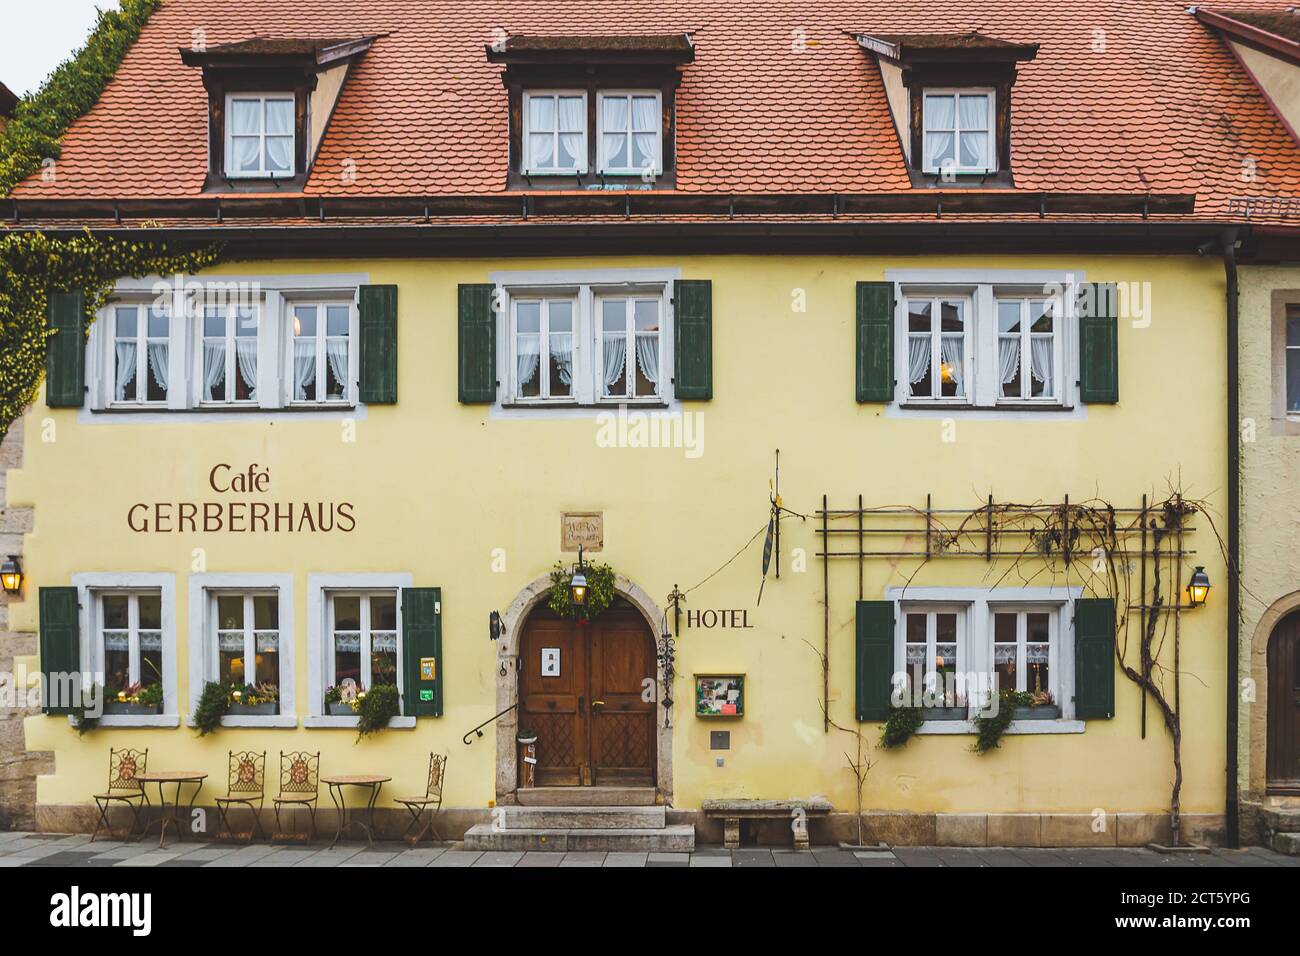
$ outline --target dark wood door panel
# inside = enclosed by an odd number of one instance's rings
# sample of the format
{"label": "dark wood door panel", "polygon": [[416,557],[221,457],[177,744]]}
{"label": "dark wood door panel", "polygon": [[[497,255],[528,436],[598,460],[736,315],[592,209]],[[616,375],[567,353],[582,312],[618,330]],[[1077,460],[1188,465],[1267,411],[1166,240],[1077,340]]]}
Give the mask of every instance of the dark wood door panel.
{"label": "dark wood door panel", "polygon": [[[536,780],[538,786],[578,785],[581,781],[581,768],[589,762],[587,755],[587,662],[585,645],[570,622],[534,615],[526,625],[520,647],[519,669],[520,728],[538,734]],[[559,649],[558,675],[543,676],[543,652],[548,649]]]}
{"label": "dark wood door panel", "polygon": [[1271,790],[1300,791],[1300,612],[1284,618],[1276,627],[1270,639],[1267,654],[1268,678],[1268,698],[1267,783]]}
{"label": "dark wood door panel", "polygon": [[656,667],[653,638],[643,619],[634,612],[612,612],[596,621],[592,637],[591,693],[592,697],[591,735],[592,759],[595,782],[606,784],[652,784],[654,780],[656,740],[654,686]]}

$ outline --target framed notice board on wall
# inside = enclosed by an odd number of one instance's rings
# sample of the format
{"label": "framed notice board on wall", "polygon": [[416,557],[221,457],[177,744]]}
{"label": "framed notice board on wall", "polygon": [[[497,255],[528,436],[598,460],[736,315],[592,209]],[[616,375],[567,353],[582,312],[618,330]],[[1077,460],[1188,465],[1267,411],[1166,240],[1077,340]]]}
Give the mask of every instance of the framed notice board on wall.
{"label": "framed notice board on wall", "polygon": [[695,700],[696,716],[704,718],[736,718],[744,716],[745,700],[745,674],[697,674],[694,679],[695,683]]}

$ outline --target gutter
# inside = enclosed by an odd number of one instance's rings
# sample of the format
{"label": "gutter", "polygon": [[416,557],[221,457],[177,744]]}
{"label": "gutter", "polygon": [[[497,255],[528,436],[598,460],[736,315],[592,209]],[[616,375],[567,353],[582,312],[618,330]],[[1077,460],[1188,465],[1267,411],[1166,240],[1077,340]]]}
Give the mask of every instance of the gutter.
{"label": "gutter", "polygon": [[1238,427],[1240,416],[1239,353],[1239,290],[1236,254],[1237,230],[1227,230],[1221,236],[1220,247],[1225,273],[1226,296],[1227,384],[1228,408],[1227,412],[1228,528],[1228,602],[1226,706],[1226,751],[1225,842],[1230,849],[1240,847],[1240,833],[1238,809],[1238,734],[1239,724],[1238,701],[1240,622],[1240,503],[1241,499],[1240,450]]}

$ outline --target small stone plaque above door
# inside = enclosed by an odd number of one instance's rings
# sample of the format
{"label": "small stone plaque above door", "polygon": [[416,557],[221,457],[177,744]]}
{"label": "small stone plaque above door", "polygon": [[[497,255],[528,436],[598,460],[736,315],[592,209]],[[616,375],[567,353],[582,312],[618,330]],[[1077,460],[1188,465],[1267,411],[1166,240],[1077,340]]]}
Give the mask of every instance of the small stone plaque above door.
{"label": "small stone plaque above door", "polygon": [[564,512],[561,516],[561,552],[577,552],[580,546],[584,552],[598,552],[603,550],[604,537],[603,512]]}

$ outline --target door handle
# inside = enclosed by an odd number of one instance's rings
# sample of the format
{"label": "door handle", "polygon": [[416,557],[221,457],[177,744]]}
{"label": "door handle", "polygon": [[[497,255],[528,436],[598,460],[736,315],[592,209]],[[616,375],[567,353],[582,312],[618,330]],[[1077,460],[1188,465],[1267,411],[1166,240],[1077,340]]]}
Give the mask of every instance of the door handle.
{"label": "door handle", "polygon": [[596,713],[598,708],[605,706],[605,702],[602,700],[593,700],[591,705],[593,713]]}

